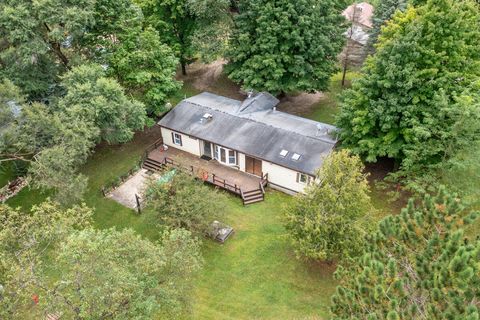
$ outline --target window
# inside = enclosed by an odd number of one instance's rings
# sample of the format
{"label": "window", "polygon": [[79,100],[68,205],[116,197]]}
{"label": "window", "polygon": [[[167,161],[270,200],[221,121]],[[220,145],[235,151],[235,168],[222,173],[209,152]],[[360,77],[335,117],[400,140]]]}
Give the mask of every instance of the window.
{"label": "window", "polygon": [[311,180],[311,179],[307,174],[301,173],[297,173],[297,182],[303,184],[309,184]]}
{"label": "window", "polygon": [[282,149],[280,153],[281,158],[282,157],[286,157],[288,154],[288,150]]}
{"label": "window", "polygon": [[229,164],[231,164],[235,165],[236,163],[236,152],[233,150],[229,150]]}
{"label": "window", "polygon": [[291,160],[297,161],[299,160],[301,156],[299,155],[301,154],[294,153],[291,158],[293,159]]}
{"label": "window", "polygon": [[182,146],[182,136],[180,134],[173,132],[172,135],[172,139],[174,144],[177,145]]}
{"label": "window", "polygon": [[236,151],[215,145],[215,159],[220,162],[224,164],[232,165],[236,165],[237,163],[236,155],[237,157]]}

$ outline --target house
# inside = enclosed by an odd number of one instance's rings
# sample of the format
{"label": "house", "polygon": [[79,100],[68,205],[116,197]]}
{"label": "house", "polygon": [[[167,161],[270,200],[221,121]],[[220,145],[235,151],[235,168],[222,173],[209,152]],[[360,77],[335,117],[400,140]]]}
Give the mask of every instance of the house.
{"label": "house", "polygon": [[368,54],[367,45],[369,38],[370,30],[373,28],[372,19],[374,8],[373,6],[366,2],[361,2],[359,3],[353,3],[344,10],[342,14],[347,20],[351,22],[351,25],[345,33],[347,39],[347,43],[341,54],[341,60],[351,66],[361,66]]}
{"label": "house", "polygon": [[240,101],[206,92],[197,95],[183,100],[163,118],[159,122],[164,144],[170,148],[175,148],[203,158],[254,176],[261,177],[268,176],[268,184],[272,187],[288,193],[302,192],[307,184],[314,179],[316,170],[321,166],[325,157],[331,153],[336,143],[336,128],[330,125],[299,117],[276,110],[279,100],[267,92],[249,96],[246,100]]}

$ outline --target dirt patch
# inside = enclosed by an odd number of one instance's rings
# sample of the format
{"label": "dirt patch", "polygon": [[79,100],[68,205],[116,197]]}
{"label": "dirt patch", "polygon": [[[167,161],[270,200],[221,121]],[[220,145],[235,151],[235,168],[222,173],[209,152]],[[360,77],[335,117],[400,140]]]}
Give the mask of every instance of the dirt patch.
{"label": "dirt patch", "polygon": [[240,86],[231,81],[223,72],[226,61],[221,59],[209,64],[207,64],[196,62],[187,67],[187,75],[183,75],[179,72],[177,75],[177,79],[182,81],[187,84],[192,86],[195,89],[201,91],[206,91],[236,99],[243,100],[245,96],[240,87]]}
{"label": "dirt patch", "polygon": [[286,96],[282,98],[277,108],[282,111],[300,116],[304,116],[312,113],[314,106],[320,102],[325,96],[325,94],[321,92],[314,93],[301,93],[297,95],[293,96]]}
{"label": "dirt patch", "polygon": [[400,184],[385,182],[384,180],[388,175],[389,173],[393,172],[395,167],[393,159],[383,158],[379,158],[376,163],[365,163],[365,171],[369,174],[368,179],[373,193],[380,199],[393,199],[393,201],[387,200],[381,200],[386,202],[389,212],[385,212],[385,214],[393,214],[400,213],[401,209],[406,206],[409,198],[412,194],[402,189]]}

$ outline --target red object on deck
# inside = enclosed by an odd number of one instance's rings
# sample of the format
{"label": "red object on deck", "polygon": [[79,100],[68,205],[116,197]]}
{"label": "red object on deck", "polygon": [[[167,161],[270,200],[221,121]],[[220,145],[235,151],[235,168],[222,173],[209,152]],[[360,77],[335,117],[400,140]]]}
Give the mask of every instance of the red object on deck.
{"label": "red object on deck", "polygon": [[205,172],[203,174],[203,179],[204,181],[208,180],[208,174],[209,173]]}

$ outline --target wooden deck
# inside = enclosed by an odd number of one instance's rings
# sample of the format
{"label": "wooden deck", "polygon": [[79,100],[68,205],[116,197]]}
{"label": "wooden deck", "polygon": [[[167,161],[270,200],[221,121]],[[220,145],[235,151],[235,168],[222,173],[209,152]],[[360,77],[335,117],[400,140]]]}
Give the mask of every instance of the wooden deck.
{"label": "wooden deck", "polygon": [[[239,194],[246,193],[263,188],[261,185],[262,180],[258,177],[245,173],[237,169],[220,164],[215,160],[211,160],[207,161],[189,153],[170,147],[166,150],[163,150],[159,147],[149,152],[148,157],[160,163],[166,163],[175,166],[179,165],[184,169],[204,180],[230,191]],[[173,161],[173,163],[168,163]]]}

